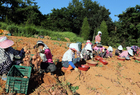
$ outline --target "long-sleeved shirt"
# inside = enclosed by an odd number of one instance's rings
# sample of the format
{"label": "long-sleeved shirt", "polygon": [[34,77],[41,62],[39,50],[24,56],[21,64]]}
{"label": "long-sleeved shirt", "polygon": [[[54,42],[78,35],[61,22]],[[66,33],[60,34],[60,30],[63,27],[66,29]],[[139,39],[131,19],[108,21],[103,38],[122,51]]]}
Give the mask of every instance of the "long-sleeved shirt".
{"label": "long-sleeved shirt", "polygon": [[103,49],[106,49],[103,47],[99,47],[95,46],[93,49],[96,51],[100,50],[102,52]]}
{"label": "long-sleeved shirt", "polygon": [[72,61],[73,58],[75,58],[75,54],[73,53],[71,49],[68,49],[63,56],[62,61]]}
{"label": "long-sleeved shirt", "polygon": [[[10,67],[12,64],[12,63],[14,56],[19,54],[20,53],[11,47],[10,46],[7,50],[0,48],[0,74],[7,73],[9,71]],[[23,51],[24,51],[24,50],[23,49]]]}
{"label": "long-sleeved shirt", "polygon": [[101,42],[101,38],[98,34],[95,38],[95,42],[99,42],[97,43]]}
{"label": "long-sleeved shirt", "polygon": [[70,65],[74,68],[75,68],[75,66],[72,61],[73,61],[73,60],[75,57],[75,53],[73,53],[71,49],[68,49],[64,54],[62,60],[63,61],[68,61]]}
{"label": "long-sleeved shirt", "polygon": [[52,56],[50,49],[45,49],[45,53],[44,53],[46,57],[47,60],[46,63],[53,63]]}
{"label": "long-sleeved shirt", "polygon": [[[0,48],[0,63],[3,62],[7,59],[7,57],[9,57],[8,60],[10,60],[13,61],[13,59],[15,55],[18,55],[20,53],[11,47],[8,48],[8,50],[6,51],[4,49]],[[11,58],[9,59],[9,58]]]}
{"label": "long-sleeved shirt", "polygon": [[128,51],[124,51],[118,56],[123,57],[127,57],[128,55]]}

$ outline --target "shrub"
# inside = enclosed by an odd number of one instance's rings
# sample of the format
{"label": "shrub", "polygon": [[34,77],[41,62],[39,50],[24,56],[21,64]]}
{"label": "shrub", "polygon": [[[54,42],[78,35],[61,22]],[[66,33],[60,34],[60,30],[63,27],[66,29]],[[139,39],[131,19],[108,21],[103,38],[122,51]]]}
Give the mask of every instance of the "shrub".
{"label": "shrub", "polygon": [[[9,32],[16,36],[18,36],[18,27],[16,25],[12,24],[13,25],[8,25],[6,29],[9,31],[11,31]],[[19,32],[19,34],[20,34],[20,33]]]}
{"label": "shrub", "polygon": [[34,27],[28,26],[26,27],[25,28],[25,35],[26,37],[30,37],[35,34],[39,34],[38,33]]}
{"label": "shrub", "polygon": [[5,29],[7,28],[7,24],[2,22],[0,22],[0,29],[6,30]]}
{"label": "shrub", "polygon": [[25,28],[21,27],[18,27],[18,33],[19,35],[17,36],[26,36],[25,33]]}

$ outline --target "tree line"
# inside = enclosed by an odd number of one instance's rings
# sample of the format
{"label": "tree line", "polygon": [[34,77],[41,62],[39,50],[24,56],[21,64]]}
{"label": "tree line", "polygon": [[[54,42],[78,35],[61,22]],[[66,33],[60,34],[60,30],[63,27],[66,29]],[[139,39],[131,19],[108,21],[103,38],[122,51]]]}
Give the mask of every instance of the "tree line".
{"label": "tree line", "polygon": [[130,7],[125,10],[126,11],[116,16],[120,17],[119,18],[119,21],[117,21],[113,22],[109,15],[111,14],[108,8],[107,10],[104,6],[100,6],[100,5],[97,1],[87,0],[81,0],[83,1],[76,0],[72,0],[67,7],[64,7],[60,9],[55,9],[55,8],[51,10],[52,12],[48,14],[43,14],[39,11],[39,7],[37,6],[37,2],[34,1],[36,0],[1,0],[0,5],[0,21],[8,24],[12,24],[13,23],[19,25],[32,25],[39,26],[44,29],[49,30],[63,32],[68,31],[72,32],[85,39],[85,40],[89,39],[94,41],[94,38],[99,30],[103,32],[102,39],[102,43],[105,45],[110,45],[116,47],[120,44],[124,45],[122,46],[135,45],[133,44],[139,45],[140,40],[139,36],[140,32],[140,8],[139,4],[134,7]]}

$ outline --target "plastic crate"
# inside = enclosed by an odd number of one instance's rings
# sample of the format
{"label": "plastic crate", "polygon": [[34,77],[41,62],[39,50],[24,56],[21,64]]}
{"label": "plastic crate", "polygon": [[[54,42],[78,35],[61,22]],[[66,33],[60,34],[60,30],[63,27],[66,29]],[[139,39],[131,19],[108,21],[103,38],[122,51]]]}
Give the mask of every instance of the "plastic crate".
{"label": "plastic crate", "polygon": [[[23,66],[15,65],[14,64],[7,75],[6,90],[7,93],[18,93],[27,94],[29,81],[31,74],[31,67]],[[27,78],[22,78],[25,76],[27,76]]]}

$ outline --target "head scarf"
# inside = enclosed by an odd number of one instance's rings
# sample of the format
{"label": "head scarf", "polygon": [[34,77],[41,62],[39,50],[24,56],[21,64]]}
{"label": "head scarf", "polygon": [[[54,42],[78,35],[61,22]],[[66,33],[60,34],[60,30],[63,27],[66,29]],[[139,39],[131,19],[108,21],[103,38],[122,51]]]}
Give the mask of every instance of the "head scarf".
{"label": "head scarf", "polygon": [[42,41],[38,41],[37,44],[38,45],[39,44],[43,44],[44,46],[43,50],[48,49],[50,48]]}
{"label": "head scarf", "polygon": [[98,31],[98,35],[101,34],[102,36],[102,32],[100,31]]}
{"label": "head scarf", "polygon": [[69,47],[71,50],[75,50],[75,51],[79,52],[78,43],[71,43]]}
{"label": "head scarf", "polygon": [[130,55],[133,56],[133,50],[131,49],[129,49],[127,50]]}
{"label": "head scarf", "polygon": [[[40,56],[42,60],[42,62],[46,62],[47,60],[46,55],[42,53],[39,53]],[[37,44],[38,45],[39,44],[43,44],[44,46],[43,50],[49,49],[47,45],[42,41],[38,41]]]}
{"label": "head scarf", "polygon": [[87,50],[93,51],[92,50],[92,46],[89,44],[87,44],[85,48]]}
{"label": "head scarf", "polygon": [[108,51],[112,52],[113,50],[113,49],[110,45],[108,48]]}
{"label": "head scarf", "polygon": [[123,50],[123,48],[121,44],[118,48],[118,50]]}

